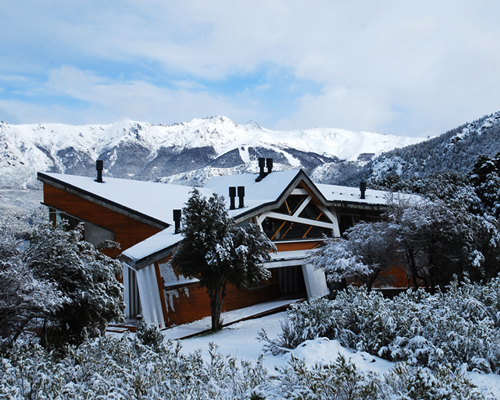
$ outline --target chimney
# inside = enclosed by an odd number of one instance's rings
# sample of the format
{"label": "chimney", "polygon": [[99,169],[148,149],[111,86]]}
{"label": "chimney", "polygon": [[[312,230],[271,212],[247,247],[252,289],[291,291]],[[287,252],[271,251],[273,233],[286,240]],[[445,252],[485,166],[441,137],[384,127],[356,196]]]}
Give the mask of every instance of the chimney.
{"label": "chimney", "polygon": [[267,158],[266,161],[267,170],[268,170],[267,174],[270,174],[272,172],[273,164],[273,158]]}
{"label": "chimney", "polygon": [[[258,176],[255,181],[259,182],[272,172],[273,164],[273,159],[271,158],[258,158],[259,167],[260,171]],[[267,172],[263,171],[266,166],[267,164]]]}
{"label": "chimney", "polygon": [[239,209],[244,208],[244,204],[245,188],[244,186],[240,186],[237,188],[239,200]]}
{"label": "chimney", "polygon": [[360,184],[360,193],[361,191],[360,198],[365,200],[366,184],[367,186],[366,181],[361,181]]}
{"label": "chimney", "polygon": [[180,233],[181,229],[181,217],[182,211],[179,209],[174,209],[173,212],[173,218],[175,225],[175,232],[173,233],[177,234]]}
{"label": "chimney", "polygon": [[230,208],[230,210],[234,210],[236,208],[235,206],[236,188],[237,187],[229,187]]}
{"label": "chimney", "polygon": [[103,183],[102,175],[103,167],[103,160],[97,160],[96,163],[97,177],[95,181],[101,183]]}

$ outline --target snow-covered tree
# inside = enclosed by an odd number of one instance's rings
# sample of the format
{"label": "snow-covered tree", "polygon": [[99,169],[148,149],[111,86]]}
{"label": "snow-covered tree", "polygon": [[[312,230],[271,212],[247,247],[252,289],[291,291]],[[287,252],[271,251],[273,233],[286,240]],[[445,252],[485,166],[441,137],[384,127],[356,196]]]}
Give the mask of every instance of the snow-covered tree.
{"label": "snow-covered tree", "polygon": [[470,176],[470,181],[474,188],[478,196],[481,200],[482,207],[482,211],[488,213],[497,217],[500,216],[500,152],[493,157],[489,157],[485,155],[480,156],[475,163]]}
{"label": "snow-covered tree", "polygon": [[54,228],[48,225],[41,225],[34,230],[30,238],[30,246],[22,254],[22,259],[38,279],[52,282],[66,299],[61,308],[54,310],[47,319],[47,328],[43,340],[49,340],[52,345],[59,345],[66,342],[78,344],[87,336],[93,337],[102,334],[110,321],[122,319],[124,306],[123,299],[123,285],[117,280],[121,273],[121,264],[103,254],[91,244],[83,240],[82,232],[78,229],[74,230],[69,230]]}
{"label": "snow-covered tree", "polygon": [[226,284],[230,283],[238,287],[246,283],[253,283],[269,277],[269,272],[262,263],[270,259],[270,252],[276,248],[257,226],[251,224],[244,227],[235,226],[234,222],[228,215],[223,199],[215,194],[207,200],[195,189],[183,210],[183,234],[184,238],[173,256],[171,263],[181,274],[199,279],[201,286],[206,288],[210,299],[212,322],[212,330],[218,330],[222,328],[221,313],[224,298],[226,294]]}
{"label": "snow-covered tree", "polygon": [[433,201],[423,198],[413,198],[395,197],[390,199],[387,213],[388,227],[392,232],[399,255],[400,261],[407,271],[408,278],[414,288],[418,288],[422,285],[426,287],[445,286],[457,275],[461,279],[467,274],[479,273],[478,266],[471,263],[471,256],[475,251],[474,237],[477,224],[476,218],[461,204],[451,204],[438,199]]}
{"label": "snow-covered tree", "polygon": [[35,278],[32,271],[23,260],[19,248],[22,243],[8,233],[0,230],[0,337],[13,342],[28,324],[35,318],[44,318],[62,307],[65,299],[53,283]]}
{"label": "snow-covered tree", "polygon": [[349,279],[356,279],[364,283],[370,290],[380,273],[391,267],[395,259],[393,249],[393,244],[389,238],[390,233],[385,222],[367,223],[363,221],[344,232],[345,239],[328,238],[321,248],[314,252],[310,260],[313,265],[324,270],[329,282],[343,282]]}

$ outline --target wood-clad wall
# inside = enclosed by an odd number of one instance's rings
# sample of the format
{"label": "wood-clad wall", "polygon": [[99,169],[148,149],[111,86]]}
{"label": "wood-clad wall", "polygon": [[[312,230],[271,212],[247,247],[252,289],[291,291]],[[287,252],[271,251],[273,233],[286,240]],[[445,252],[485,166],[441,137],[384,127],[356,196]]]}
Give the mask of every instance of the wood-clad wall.
{"label": "wood-clad wall", "polygon": [[[167,308],[166,323],[167,326],[177,325],[192,322],[211,315],[210,308],[210,300],[205,288],[201,288],[197,283],[165,291],[165,299]],[[280,296],[280,291],[277,284],[271,284],[260,288],[250,289],[243,287],[238,289],[233,285],[227,284],[227,293],[223,305],[223,311],[228,311],[250,306],[275,299]]]}
{"label": "wood-clad wall", "polygon": [[44,183],[44,203],[48,206],[67,213],[73,216],[114,232],[115,234],[115,241],[119,243],[122,251],[134,245],[159,232],[159,229],[155,228],[126,216],[72,194],[46,183]]}
{"label": "wood-clad wall", "polygon": [[322,241],[317,240],[319,241],[301,241],[285,243],[273,243],[277,246],[278,252],[288,251],[303,250],[308,250],[316,248],[324,242]]}

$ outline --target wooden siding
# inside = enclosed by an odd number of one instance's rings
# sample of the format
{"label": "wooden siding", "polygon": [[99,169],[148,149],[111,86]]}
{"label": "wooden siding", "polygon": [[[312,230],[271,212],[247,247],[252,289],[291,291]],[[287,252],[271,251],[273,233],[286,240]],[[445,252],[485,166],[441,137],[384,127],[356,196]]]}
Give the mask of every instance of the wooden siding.
{"label": "wooden siding", "polygon": [[[190,284],[170,290],[165,290],[165,298],[167,310],[165,321],[167,326],[177,325],[192,322],[211,315],[210,308],[210,300],[205,288],[201,288],[198,284]],[[250,306],[274,299],[280,297],[280,292],[277,284],[273,283],[262,287],[249,289],[244,287],[238,289],[233,285],[227,284],[227,293],[223,305],[223,311],[227,311]]]}
{"label": "wooden siding", "polygon": [[301,250],[308,250],[313,249],[317,247],[323,243],[324,242],[320,240],[318,241],[301,241],[285,243],[274,242],[278,250],[278,252],[290,251]]}
{"label": "wooden siding", "polygon": [[96,225],[114,232],[115,234],[115,241],[119,243],[122,251],[134,245],[159,232],[160,230],[94,203],[45,183],[43,188],[44,196],[44,202],[47,206],[52,207],[59,211],[65,212],[70,215],[82,220],[88,221]]}
{"label": "wooden siding", "polygon": [[[192,322],[211,315],[210,306],[210,300],[205,287],[200,287],[198,283],[191,283],[180,286],[170,288],[168,287],[161,291],[163,296],[162,305],[165,304],[164,315],[166,326],[177,325]],[[262,285],[248,288],[244,287],[237,288],[233,285],[228,283],[226,289],[226,297],[225,297],[222,310],[227,311],[233,310],[254,305],[280,297],[280,291],[277,280],[273,278]],[[170,257],[157,263],[157,265],[167,263]],[[161,285],[166,285],[160,274]],[[176,277],[179,273],[174,269]]]}

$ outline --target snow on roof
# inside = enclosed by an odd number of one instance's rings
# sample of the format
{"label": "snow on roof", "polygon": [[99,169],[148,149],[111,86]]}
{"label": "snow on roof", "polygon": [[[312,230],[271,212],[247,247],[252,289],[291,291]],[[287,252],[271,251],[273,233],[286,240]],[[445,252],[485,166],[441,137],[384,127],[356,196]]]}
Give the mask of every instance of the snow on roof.
{"label": "snow on roof", "polygon": [[[156,219],[173,226],[173,210],[183,208],[193,188],[186,186],[104,177],[104,183],[97,183],[94,178],[51,173],[45,173],[46,176],[110,202]],[[259,182],[255,181],[257,174],[246,174],[215,177],[209,180],[204,188],[197,188],[202,195],[208,197],[215,193],[224,196],[228,209],[230,204],[229,193],[229,187],[245,186],[244,209],[229,210],[229,215],[234,218],[249,211],[270,203],[276,202],[301,171],[296,169],[271,173]],[[315,185],[328,202],[336,202],[340,201],[378,205],[385,205],[387,201],[387,192],[366,189],[366,199],[360,199],[360,193],[359,188],[346,187],[322,184]],[[182,240],[182,234],[174,234],[174,228],[171,226],[166,229],[135,245],[125,250],[122,254],[132,260],[140,260],[158,252],[169,248]],[[234,200],[237,208],[239,204],[238,197]]]}
{"label": "snow on roof", "polygon": [[122,256],[123,256],[135,262],[168,248],[180,242],[183,238],[182,234],[175,234],[174,231],[176,230],[171,226],[127,249],[122,252]]}
{"label": "snow on roof", "polygon": [[[258,175],[253,174],[230,175],[226,176],[214,177],[209,180],[204,187],[205,191],[218,194],[223,195],[229,208],[229,187],[237,187],[241,186],[245,187],[244,205],[244,209],[229,210],[230,216],[234,218],[240,214],[249,210],[277,200],[286,189],[292,180],[296,177],[300,170],[297,169],[271,173],[259,182],[254,181]],[[238,197],[236,197],[236,207],[238,207]]]}
{"label": "snow on roof", "polygon": [[104,199],[169,224],[173,224],[173,209],[182,209],[186,200],[189,198],[189,193],[194,188],[186,186],[122,179],[106,177],[103,178],[103,183],[97,183],[94,179],[95,178],[52,173],[43,173],[46,175],[55,179],[60,182],[73,186],[90,194]]}
{"label": "snow on roof", "polygon": [[359,188],[322,184],[315,184],[327,201],[332,202],[340,201],[347,202],[352,202],[376,205],[386,205],[388,192],[370,189],[366,189],[365,195],[365,199],[361,199]]}

